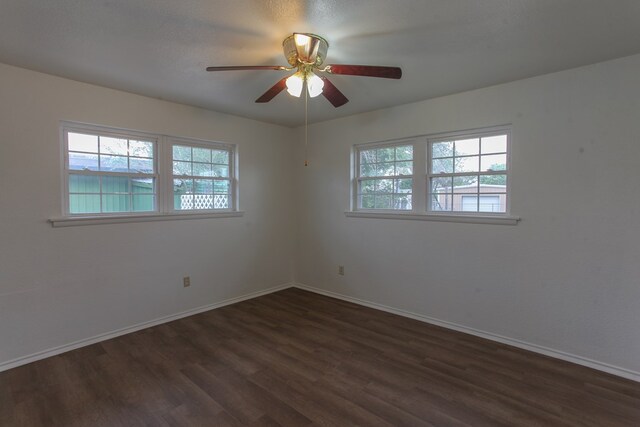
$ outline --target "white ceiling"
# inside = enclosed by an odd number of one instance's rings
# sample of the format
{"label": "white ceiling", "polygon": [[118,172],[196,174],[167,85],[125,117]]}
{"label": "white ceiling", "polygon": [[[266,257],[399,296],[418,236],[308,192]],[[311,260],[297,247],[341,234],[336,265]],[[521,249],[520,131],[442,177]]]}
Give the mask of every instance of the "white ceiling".
{"label": "white ceiling", "polygon": [[326,38],[330,45],[326,64],[337,63],[401,66],[404,73],[402,81],[348,76],[331,76],[331,80],[351,101],[337,110],[322,97],[309,100],[310,121],[315,122],[472,89],[634,54],[640,52],[640,0],[283,0],[0,0],[0,62],[118,89],[289,126],[301,125],[304,117],[303,99],[292,98],[284,91],[268,104],[254,104],[255,99],[286,74],[274,71],[243,71],[208,73],[204,69],[210,65],[286,65],[280,43],[291,32],[314,32]]}

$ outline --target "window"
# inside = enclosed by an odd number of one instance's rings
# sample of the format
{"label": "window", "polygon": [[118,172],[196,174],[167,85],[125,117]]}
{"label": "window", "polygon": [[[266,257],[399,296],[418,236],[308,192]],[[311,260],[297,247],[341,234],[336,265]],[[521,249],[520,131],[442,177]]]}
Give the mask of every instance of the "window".
{"label": "window", "polygon": [[354,216],[381,216],[427,219],[452,217],[463,218],[477,217],[488,218],[486,222],[515,224],[518,218],[509,216],[508,190],[510,131],[509,126],[503,126],[472,131],[417,137],[407,140],[356,145],[353,150],[353,170],[352,209],[347,215]]}
{"label": "window", "polygon": [[429,191],[428,210],[435,212],[447,212],[507,213],[508,133],[504,132],[494,133],[490,132],[429,140],[428,145],[429,160],[428,169],[428,187]]}
{"label": "window", "polygon": [[358,151],[357,204],[360,209],[412,210],[413,168],[413,145],[398,144],[387,146],[379,146],[375,148],[362,149]]}
{"label": "window", "polygon": [[207,147],[180,144],[172,145],[173,185],[173,209],[179,210],[228,209],[231,195],[230,164],[230,150],[218,147],[214,149]]}
{"label": "window", "polygon": [[65,191],[65,211],[68,216],[81,217],[85,216],[144,215],[225,211],[235,211],[234,190],[235,186],[234,169],[235,149],[234,145],[186,139],[63,122],[62,130],[64,147]]}
{"label": "window", "polygon": [[73,214],[89,214],[155,211],[157,197],[156,150],[156,139],[133,137],[125,135],[104,132],[100,134],[68,130],[65,134],[67,143],[68,197],[68,213]]}

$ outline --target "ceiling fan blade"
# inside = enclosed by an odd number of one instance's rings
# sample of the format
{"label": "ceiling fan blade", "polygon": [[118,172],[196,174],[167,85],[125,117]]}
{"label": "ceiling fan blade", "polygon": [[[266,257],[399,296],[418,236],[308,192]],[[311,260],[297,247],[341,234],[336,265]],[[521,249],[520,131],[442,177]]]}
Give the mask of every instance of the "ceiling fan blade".
{"label": "ceiling fan blade", "polygon": [[290,69],[283,66],[211,66],[206,68],[206,71],[224,71],[247,70],[270,70],[285,71]]}
{"label": "ceiling fan blade", "polygon": [[270,101],[277,95],[286,88],[286,82],[287,76],[279,81],[255,101],[257,103],[265,103]]}
{"label": "ceiling fan blade", "polygon": [[329,80],[323,76],[318,76],[323,80],[324,84],[323,90],[322,94],[333,106],[337,108],[345,104],[349,101],[343,93]]}
{"label": "ceiling fan blade", "polygon": [[402,70],[398,67],[377,66],[359,65],[328,65],[325,70],[327,72],[333,74],[376,77],[394,79],[400,79],[402,76]]}

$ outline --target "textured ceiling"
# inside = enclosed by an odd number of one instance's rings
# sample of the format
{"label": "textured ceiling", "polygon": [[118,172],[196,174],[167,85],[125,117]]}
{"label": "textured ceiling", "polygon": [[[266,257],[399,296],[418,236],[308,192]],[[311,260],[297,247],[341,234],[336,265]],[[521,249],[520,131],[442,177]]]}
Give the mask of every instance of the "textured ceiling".
{"label": "textured ceiling", "polygon": [[327,0],[321,1],[265,0],[0,0],[0,62],[118,89],[289,126],[301,125],[304,117],[303,99],[296,99],[283,92],[268,104],[254,104],[254,100],[285,74],[274,71],[205,72],[208,65],[287,65],[281,50],[282,39],[292,32],[314,32],[328,39],[330,46],[326,63],[393,65],[403,67],[402,81],[348,76],[331,76],[331,80],[351,101],[336,110],[322,97],[309,100],[310,121],[319,121],[500,83],[620,57],[640,52],[640,0]]}

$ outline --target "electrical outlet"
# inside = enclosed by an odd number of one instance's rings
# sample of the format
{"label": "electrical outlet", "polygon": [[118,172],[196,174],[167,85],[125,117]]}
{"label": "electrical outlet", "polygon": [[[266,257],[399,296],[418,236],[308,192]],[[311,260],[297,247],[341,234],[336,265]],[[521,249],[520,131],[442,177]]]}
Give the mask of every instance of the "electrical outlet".
{"label": "electrical outlet", "polygon": [[346,275],[345,274],[344,270],[344,266],[340,265],[338,267],[338,274],[342,276]]}
{"label": "electrical outlet", "polygon": [[183,278],[183,287],[185,287],[185,288],[190,286],[190,277],[188,276],[184,277]]}

